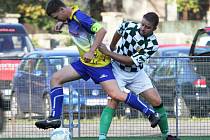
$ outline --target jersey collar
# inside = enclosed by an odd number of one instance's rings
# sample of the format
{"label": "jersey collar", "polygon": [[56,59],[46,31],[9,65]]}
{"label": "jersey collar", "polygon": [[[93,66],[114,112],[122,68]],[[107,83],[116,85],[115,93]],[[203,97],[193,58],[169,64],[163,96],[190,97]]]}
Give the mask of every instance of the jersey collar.
{"label": "jersey collar", "polygon": [[79,10],[78,6],[77,5],[73,5],[75,6],[72,6],[72,11],[70,16],[69,17],[70,20],[72,20],[75,13],[75,12]]}

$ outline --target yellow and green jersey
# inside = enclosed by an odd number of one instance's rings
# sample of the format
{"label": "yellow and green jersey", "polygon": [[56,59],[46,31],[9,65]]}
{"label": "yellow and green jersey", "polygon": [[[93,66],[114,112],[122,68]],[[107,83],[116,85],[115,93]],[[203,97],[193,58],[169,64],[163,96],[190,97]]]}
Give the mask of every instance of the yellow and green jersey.
{"label": "yellow and green jersey", "polygon": [[84,61],[83,56],[85,53],[89,51],[94,41],[95,37],[95,33],[96,33],[102,28],[101,24],[100,24],[92,19],[91,17],[80,11],[78,7],[77,6],[73,6],[72,8],[72,12],[68,20],[68,26],[70,35],[71,33],[72,38],[78,49],[80,54],[81,60],[81,62],[85,64],[86,65],[94,67],[101,67],[105,66],[109,64],[111,60],[110,57],[103,55],[97,48],[94,53],[95,58],[90,61],[92,62],[87,63]]}

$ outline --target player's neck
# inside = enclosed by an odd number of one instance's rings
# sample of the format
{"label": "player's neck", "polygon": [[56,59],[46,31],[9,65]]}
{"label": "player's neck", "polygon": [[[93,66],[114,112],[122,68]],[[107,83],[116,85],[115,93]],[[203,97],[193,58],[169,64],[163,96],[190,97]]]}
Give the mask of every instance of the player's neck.
{"label": "player's neck", "polygon": [[66,7],[66,13],[69,15],[71,15],[72,11],[72,8],[70,7]]}

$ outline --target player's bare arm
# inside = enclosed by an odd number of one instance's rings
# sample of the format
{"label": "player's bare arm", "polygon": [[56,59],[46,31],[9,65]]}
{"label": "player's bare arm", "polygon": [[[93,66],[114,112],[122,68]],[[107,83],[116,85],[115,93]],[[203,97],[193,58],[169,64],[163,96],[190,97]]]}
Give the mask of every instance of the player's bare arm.
{"label": "player's bare arm", "polygon": [[56,32],[60,32],[61,28],[63,27],[64,23],[60,21],[58,21],[55,26],[54,29]]}
{"label": "player's bare arm", "polygon": [[102,43],[99,47],[99,50],[104,54],[109,56],[113,59],[119,62],[127,65],[131,65],[134,64],[134,63],[130,56],[126,56],[118,54],[114,52],[108,50],[106,46],[103,44]]}
{"label": "player's bare arm", "polygon": [[121,35],[117,32],[116,31],[112,39],[110,46],[110,50],[112,51],[116,50],[116,45],[120,39],[121,37]]}
{"label": "player's bare arm", "polygon": [[96,38],[92,46],[91,47],[89,52],[85,53],[83,57],[84,57],[85,61],[86,62],[90,62],[94,57],[94,53],[95,51],[102,42],[103,39],[106,33],[106,30],[102,27],[96,34]]}

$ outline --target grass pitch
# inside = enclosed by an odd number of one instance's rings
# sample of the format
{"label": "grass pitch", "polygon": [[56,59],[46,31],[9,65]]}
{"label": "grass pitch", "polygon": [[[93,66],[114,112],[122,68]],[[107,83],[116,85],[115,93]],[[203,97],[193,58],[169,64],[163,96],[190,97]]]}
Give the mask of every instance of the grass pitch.
{"label": "grass pitch", "polygon": [[[159,137],[109,137],[111,138],[107,138],[107,140],[163,140]],[[193,137],[188,136],[184,137],[185,136],[181,137],[180,136],[180,140],[210,140],[210,136],[200,137],[202,136],[198,137],[200,136],[191,136]],[[12,139],[8,138],[0,138],[0,140],[50,140],[50,138],[10,138]],[[91,137],[86,138],[82,137],[80,138],[74,138],[71,140],[98,140],[98,138],[94,137],[91,138]]]}

